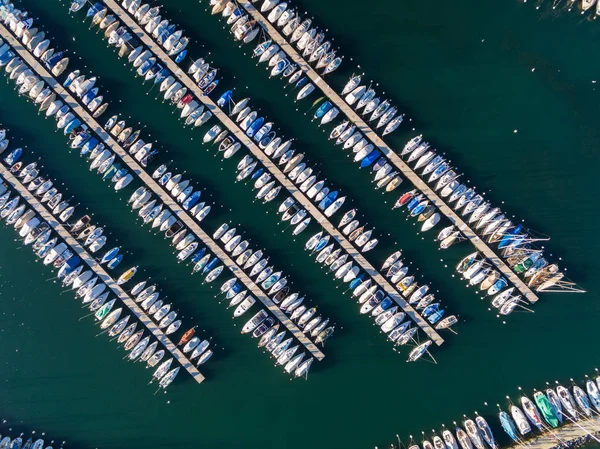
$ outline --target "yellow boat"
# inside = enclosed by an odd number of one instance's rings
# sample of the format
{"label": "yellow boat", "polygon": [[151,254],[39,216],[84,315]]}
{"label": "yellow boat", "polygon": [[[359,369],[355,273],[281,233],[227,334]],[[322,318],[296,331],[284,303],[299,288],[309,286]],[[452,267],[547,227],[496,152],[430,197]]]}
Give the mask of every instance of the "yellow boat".
{"label": "yellow boat", "polygon": [[117,283],[119,285],[121,285],[125,283],[131,279],[136,273],[139,267],[135,266],[126,271],[118,278]]}

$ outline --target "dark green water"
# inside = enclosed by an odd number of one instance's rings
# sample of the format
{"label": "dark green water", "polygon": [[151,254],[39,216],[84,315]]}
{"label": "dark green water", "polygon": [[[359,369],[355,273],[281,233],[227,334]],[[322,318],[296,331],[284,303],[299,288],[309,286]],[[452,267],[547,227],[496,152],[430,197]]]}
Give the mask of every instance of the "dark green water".
{"label": "dark green water", "polygon": [[[64,137],[4,82],[0,82],[0,122],[42,159],[47,172],[65,184],[66,188],[112,232],[111,241],[117,240],[129,250],[128,263],[139,263],[160,285],[190,323],[197,323],[220,349],[203,371],[208,380],[199,387],[183,374],[166,395],[153,395],[147,370],[122,360],[123,354],[96,329],[72,297],[48,280],[52,274],[14,241],[15,233],[0,227],[0,337],[1,414],[15,427],[44,431],[72,447],[227,448],[362,448],[389,445],[398,433],[403,440],[449,425],[476,410],[495,421],[496,403],[506,404],[506,394],[516,398],[519,385],[528,391],[555,379],[565,383],[592,373],[597,362],[596,333],[598,316],[597,239],[598,91],[597,25],[577,16],[514,1],[500,3],[471,0],[441,3],[383,0],[376,3],[303,0],[302,5],[328,27],[348,59],[330,81],[339,87],[353,71],[364,71],[412,118],[415,127],[451,157],[470,180],[537,231],[550,235],[549,251],[562,258],[570,276],[590,292],[585,295],[542,295],[534,314],[516,313],[503,324],[474,292],[452,277],[452,265],[471,248],[459,245],[441,254],[428,236],[419,236],[401,212],[389,210],[397,196],[382,197],[372,191],[368,176],[332,146],[304,113],[310,104],[295,105],[279,81],[271,80],[232,41],[219,20],[205,12],[206,2],[164,2],[168,13],[197,41],[190,51],[196,57],[209,50],[216,65],[223,69],[225,86],[236,86],[238,98],[250,93],[256,103],[284,129],[346,194],[385,238],[369,259],[378,262],[400,247],[425,279],[431,282],[446,306],[461,317],[458,336],[447,336],[447,344],[435,351],[438,363],[406,364],[406,352],[397,355],[330,277],[317,268],[302,249],[305,238],[296,241],[276,223],[275,207],[254,203],[250,187],[234,183],[234,160],[223,163],[201,144],[202,130],[183,130],[169,108],[157,101],[89,27],[68,16],[65,6],[55,0],[32,0],[22,3],[52,35],[54,45],[78,53],[71,66],[90,68],[113,103],[113,110],[147,126],[151,135],[166,146],[159,160],[175,159],[174,167],[187,171],[218,205],[205,225],[210,232],[224,221],[239,224],[254,244],[265,248],[276,265],[293,276],[294,283],[337,323],[337,332],[324,349],[328,358],[315,366],[308,382],[290,382],[232,321],[230,313],[214,297],[217,289],[204,286],[176,261],[164,239],[139,227],[125,204],[126,193],[118,196],[89,171],[76,154],[67,152]],[[408,124],[390,141],[399,147],[413,134]]]}

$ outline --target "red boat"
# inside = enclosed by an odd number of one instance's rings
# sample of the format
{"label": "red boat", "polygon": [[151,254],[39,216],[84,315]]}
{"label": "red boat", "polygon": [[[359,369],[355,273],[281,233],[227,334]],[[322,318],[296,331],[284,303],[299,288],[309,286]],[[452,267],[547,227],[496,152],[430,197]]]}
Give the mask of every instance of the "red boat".
{"label": "red boat", "polygon": [[401,196],[398,202],[400,206],[403,206],[409,202],[414,196],[416,192],[415,190],[408,192]]}
{"label": "red boat", "polygon": [[193,100],[193,96],[191,94],[187,94],[180,100],[180,104],[185,105],[189,103]]}
{"label": "red boat", "polygon": [[178,345],[183,345],[187,343],[194,336],[195,332],[195,328],[192,328],[185,332],[185,333],[182,337],[178,343]]}

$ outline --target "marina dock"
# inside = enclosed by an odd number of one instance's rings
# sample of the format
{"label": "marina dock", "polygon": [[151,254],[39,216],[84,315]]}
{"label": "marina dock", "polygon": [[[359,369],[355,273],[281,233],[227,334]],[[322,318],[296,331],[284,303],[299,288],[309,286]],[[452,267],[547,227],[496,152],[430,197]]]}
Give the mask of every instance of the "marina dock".
{"label": "marina dock", "polygon": [[[372,142],[405,177],[418,189],[422,192],[437,209],[448,218],[475,247],[483,255],[514,285],[529,302],[534,303],[540,299],[468,225],[464,220],[438,196],[436,192],[417,175],[375,132],[324,80],[298,53],[279,32],[252,4],[249,0],[238,0],[237,3],[241,6],[268,32],[269,36],[289,57],[310,79],[347,118],[356,125],[366,138]],[[110,0],[105,3],[115,3]]]}
{"label": "marina dock", "polygon": [[148,330],[171,354],[180,365],[189,372],[196,382],[201,383],[205,378],[195,366],[160,328],[150,318],[124,290],[104,269],[96,260],[35,197],[32,193],[27,190],[21,183],[4,165],[0,164],[0,177],[10,184],[30,206],[34,210],[38,213],[76,254],[93,270],[101,281],[129,308],[131,312]]}
{"label": "marina dock", "polygon": [[308,198],[305,194],[284,175],[280,168],[267,157],[258,147],[237,125],[233,120],[208,97],[202,91],[188,75],[166,53],[122,8],[115,0],[103,0],[106,5],[118,19],[127,25],[135,36],[147,47],[151,50],[160,62],[170,70],[175,78],[201,101],[212,113],[263,165],[273,176],[296,200],[337,242],[354,260],[356,264],[374,280],[386,294],[398,304],[407,314],[427,335],[436,345],[441,345],[445,341],[416,311],[398,292],[365,258]]}
{"label": "marina dock", "polygon": [[[18,54],[55,92],[78,116],[108,147],[117,154],[130,170],[138,176],[148,189],[154,193],[172,213],[176,217],[184,223],[188,230],[192,233],[211,251],[219,258],[222,262],[245,286],[282,324],[306,349],[310,354],[318,360],[322,360],[325,355],[281,310],[246,274],[216,243],[176,201],[147,173],[109,133],[104,130],[88,112],[77,101],[29,52],[10,32],[4,25],[0,23],[0,34]],[[179,69],[169,58],[164,55],[167,61]],[[216,109],[223,114],[213,102],[212,109]]]}

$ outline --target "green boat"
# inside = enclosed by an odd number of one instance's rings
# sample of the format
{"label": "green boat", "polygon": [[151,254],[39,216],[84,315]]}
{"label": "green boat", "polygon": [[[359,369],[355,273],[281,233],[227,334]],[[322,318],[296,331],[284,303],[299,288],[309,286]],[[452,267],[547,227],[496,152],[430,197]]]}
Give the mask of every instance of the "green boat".
{"label": "green boat", "polygon": [[103,320],[110,311],[115,303],[115,299],[113,299],[100,308],[95,314],[95,318],[99,321]]}
{"label": "green boat", "polygon": [[105,180],[113,177],[120,168],[120,164],[117,163],[113,165],[104,173],[103,178],[103,180]]}
{"label": "green boat", "polygon": [[559,424],[559,420],[552,406],[545,395],[541,392],[536,392],[534,395],[534,400],[537,406],[541,412],[545,420],[554,428],[558,427]]}

